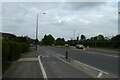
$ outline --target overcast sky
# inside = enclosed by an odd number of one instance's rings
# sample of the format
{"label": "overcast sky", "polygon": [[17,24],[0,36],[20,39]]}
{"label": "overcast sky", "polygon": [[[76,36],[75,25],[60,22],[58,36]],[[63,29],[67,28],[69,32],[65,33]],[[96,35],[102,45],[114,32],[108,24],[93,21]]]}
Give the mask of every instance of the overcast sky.
{"label": "overcast sky", "polygon": [[[23,36],[27,35],[31,37],[31,38],[35,38],[35,37],[36,17],[38,12],[39,18],[39,39],[44,38],[42,37],[46,34],[52,34],[55,38],[62,37],[66,39],[69,39],[74,37],[74,31],[76,36],[79,34],[84,34],[87,38],[98,35],[98,34],[102,34],[109,37],[110,36],[112,36],[118,34],[118,3],[116,2],[65,2],[37,2],[39,3],[31,2],[22,2],[24,3],[16,2],[9,2],[7,3],[2,3],[2,32],[5,32],[12,33],[19,36],[23,35]],[[47,14],[43,14],[44,11]]]}

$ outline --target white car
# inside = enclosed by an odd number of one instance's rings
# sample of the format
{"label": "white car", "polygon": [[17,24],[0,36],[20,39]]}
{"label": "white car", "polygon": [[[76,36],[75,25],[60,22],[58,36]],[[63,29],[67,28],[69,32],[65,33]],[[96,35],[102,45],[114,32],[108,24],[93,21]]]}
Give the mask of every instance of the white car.
{"label": "white car", "polygon": [[81,49],[86,48],[81,44],[77,44],[76,47],[76,49]]}

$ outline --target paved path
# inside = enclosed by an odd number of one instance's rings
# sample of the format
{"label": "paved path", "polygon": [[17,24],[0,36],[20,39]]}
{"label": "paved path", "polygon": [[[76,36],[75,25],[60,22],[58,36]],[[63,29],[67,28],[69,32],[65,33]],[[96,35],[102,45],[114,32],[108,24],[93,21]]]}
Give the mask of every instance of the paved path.
{"label": "paved path", "polygon": [[11,68],[7,68],[9,69],[1,76],[4,78],[43,78],[42,73],[40,67],[40,65],[38,59],[38,55],[44,54],[44,52],[39,49],[40,50],[30,52],[23,54],[21,58],[13,63],[10,67]]}

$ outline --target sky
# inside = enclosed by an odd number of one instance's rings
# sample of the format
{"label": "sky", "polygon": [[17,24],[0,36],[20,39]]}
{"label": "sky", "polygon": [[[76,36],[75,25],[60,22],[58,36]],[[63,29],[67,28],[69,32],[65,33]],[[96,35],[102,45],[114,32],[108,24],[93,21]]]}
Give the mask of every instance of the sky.
{"label": "sky", "polygon": [[[27,35],[32,38],[35,38],[35,32],[37,15],[38,12],[39,20],[39,33],[38,37],[39,39],[43,38],[45,34],[52,34],[55,38],[62,37],[66,39],[67,40],[72,38],[73,40],[79,33],[79,35],[83,34],[88,38],[101,34],[107,37],[110,37],[115,35],[118,34],[118,3],[116,2],[3,2],[2,5],[2,32],[12,33],[18,36],[23,36]],[[42,14],[45,13],[47,14]]]}

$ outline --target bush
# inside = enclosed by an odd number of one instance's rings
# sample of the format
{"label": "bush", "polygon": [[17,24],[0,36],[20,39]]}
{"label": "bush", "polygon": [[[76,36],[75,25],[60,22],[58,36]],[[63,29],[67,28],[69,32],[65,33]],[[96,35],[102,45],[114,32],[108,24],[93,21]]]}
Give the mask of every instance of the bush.
{"label": "bush", "polygon": [[2,66],[3,72],[7,69],[10,64],[9,65],[8,61],[13,61],[18,59],[21,55],[21,53],[26,52],[29,50],[29,45],[26,43],[17,42],[13,41],[5,40],[3,38],[2,43]]}
{"label": "bush", "polygon": [[10,51],[9,56],[9,60],[15,60],[19,58],[20,56],[21,51],[22,53],[22,45],[20,43],[12,41],[7,42],[9,43]]}
{"label": "bush", "polygon": [[2,61],[4,61],[4,62],[8,60],[9,51],[9,47],[8,42],[3,40],[2,43]]}
{"label": "bush", "polygon": [[120,41],[87,41],[83,44],[86,46],[89,45],[87,46],[93,47],[104,48],[108,48],[119,49],[120,47]]}
{"label": "bush", "polygon": [[29,44],[23,42],[22,44],[21,42],[22,46],[22,53],[29,51]]}
{"label": "bush", "polygon": [[9,53],[9,49],[8,42],[3,40],[2,43],[2,72],[3,72],[8,68],[9,64],[7,63],[8,59],[9,55],[8,57]]}
{"label": "bush", "polygon": [[11,41],[7,41],[8,43],[9,48],[9,52],[8,57],[9,55],[8,60],[12,61],[10,60],[15,60],[19,58],[22,52],[23,53],[29,51],[29,45],[27,43],[21,42],[23,43],[19,42]]}

